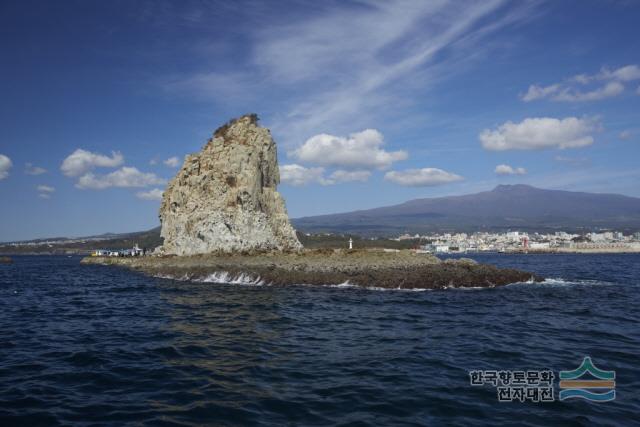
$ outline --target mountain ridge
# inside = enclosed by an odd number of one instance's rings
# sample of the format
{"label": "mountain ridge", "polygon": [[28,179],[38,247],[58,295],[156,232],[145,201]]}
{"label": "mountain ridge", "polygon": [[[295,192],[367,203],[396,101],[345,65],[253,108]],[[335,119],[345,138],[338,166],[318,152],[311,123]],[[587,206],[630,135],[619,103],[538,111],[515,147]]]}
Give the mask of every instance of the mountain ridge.
{"label": "mountain ridge", "polygon": [[[500,231],[517,229],[524,231],[551,231],[555,230],[583,232],[601,229],[615,229],[630,232],[640,231],[640,198],[610,193],[592,193],[542,189],[522,184],[500,185],[491,190],[464,195],[413,199],[399,204],[355,211],[295,218],[290,221],[301,232],[328,232],[352,234],[366,236],[395,236],[399,233],[407,233],[443,231]],[[572,211],[591,212],[587,217],[580,215],[559,217],[541,216],[530,218],[514,215],[503,217],[489,216],[477,204],[469,215],[452,215],[440,210],[424,212],[424,203],[441,203],[445,201],[458,205],[449,208],[455,210],[462,210],[461,205],[470,198],[480,198],[475,203],[495,203],[500,197],[510,200],[510,204],[519,204],[523,198],[535,199],[533,203],[544,207],[552,203],[554,199],[571,197],[571,203],[582,199],[582,205],[576,205]],[[92,240],[91,244],[67,245],[71,247],[124,247],[133,241],[151,248],[162,243],[159,226],[146,231],[125,233],[107,233],[85,237],[68,237],[44,238],[12,242],[1,242],[0,247],[12,243],[34,243],[55,240]],[[587,208],[596,204],[609,206],[605,209],[595,212],[585,209],[585,202]],[[543,202],[539,199],[541,191],[547,196]],[[626,205],[625,209],[620,209],[619,203]],[[399,212],[401,206],[409,209]],[[471,209],[467,203],[466,211]]]}
{"label": "mountain ridge", "polygon": [[523,184],[499,185],[491,190],[465,195],[413,199],[399,204],[364,210],[298,218],[292,220],[297,229],[307,232],[331,231],[336,232],[358,232],[363,234],[437,231],[441,230],[462,231],[499,230],[515,228],[537,230],[565,229],[571,231],[605,228],[640,229],[640,198],[608,193],[592,193],[542,189]]}

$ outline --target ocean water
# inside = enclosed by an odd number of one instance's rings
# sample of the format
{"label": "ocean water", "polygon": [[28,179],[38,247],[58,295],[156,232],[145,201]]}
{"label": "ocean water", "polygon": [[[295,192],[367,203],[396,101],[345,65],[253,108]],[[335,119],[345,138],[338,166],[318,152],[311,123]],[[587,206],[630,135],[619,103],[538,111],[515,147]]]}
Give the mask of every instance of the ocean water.
{"label": "ocean water", "polygon": [[[640,413],[640,255],[522,255],[488,254],[471,256],[482,262],[531,270],[551,279],[542,284],[514,284],[503,288],[414,292],[365,290],[352,288],[295,286],[284,288],[237,284],[196,283],[154,278],[116,268],[79,265],[79,257],[16,257],[14,265],[0,266],[0,426],[109,425],[189,426],[286,425],[392,426],[397,425],[497,426],[504,425],[538,426],[639,425]],[[470,386],[469,370],[574,370],[587,355],[598,368],[616,371],[616,400],[599,404],[579,399],[543,403],[525,402],[498,402],[494,386]]]}

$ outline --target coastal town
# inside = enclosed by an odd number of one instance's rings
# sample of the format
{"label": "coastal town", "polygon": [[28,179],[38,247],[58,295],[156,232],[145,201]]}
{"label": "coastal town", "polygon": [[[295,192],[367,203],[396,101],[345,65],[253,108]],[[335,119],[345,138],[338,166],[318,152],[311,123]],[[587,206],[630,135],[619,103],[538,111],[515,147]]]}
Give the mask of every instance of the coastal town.
{"label": "coastal town", "polygon": [[616,252],[640,252],[640,231],[632,234],[624,234],[618,231],[591,232],[584,234],[574,234],[562,231],[551,233],[530,233],[518,231],[510,231],[502,233],[489,232],[461,233],[437,233],[422,235],[417,234],[413,235],[406,234],[396,237],[397,241],[411,240],[420,241],[419,250],[431,253],[503,252],[508,253],[518,252],[575,253],[583,252],[587,253]]}
{"label": "coastal town", "polygon": [[[304,242],[305,248],[333,248],[358,249],[369,248],[412,249],[418,252],[437,254],[460,254],[480,252],[511,253],[615,253],[640,252],[640,232],[628,233],[617,231],[602,231],[577,234],[563,231],[550,233],[538,232],[508,231],[504,232],[440,233],[412,234],[405,233],[394,237],[375,236],[366,238],[354,235],[331,233],[298,233]],[[128,245],[129,239],[80,238],[72,239],[45,239],[34,241],[0,243],[0,252],[11,254],[21,253],[78,254],[89,254],[95,256],[123,257],[150,255],[160,240],[159,236],[143,245]]]}

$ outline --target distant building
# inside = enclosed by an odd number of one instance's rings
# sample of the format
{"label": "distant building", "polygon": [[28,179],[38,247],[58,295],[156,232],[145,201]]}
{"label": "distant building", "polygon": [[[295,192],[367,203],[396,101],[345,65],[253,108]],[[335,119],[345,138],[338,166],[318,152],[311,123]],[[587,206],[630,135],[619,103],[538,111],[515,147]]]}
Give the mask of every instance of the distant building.
{"label": "distant building", "polygon": [[549,249],[550,247],[550,243],[548,242],[533,242],[529,243],[529,249],[534,250]]}
{"label": "distant building", "polygon": [[132,249],[115,250],[97,249],[92,252],[91,256],[98,256],[121,257],[144,256],[146,252],[145,249],[140,248],[136,243]]}

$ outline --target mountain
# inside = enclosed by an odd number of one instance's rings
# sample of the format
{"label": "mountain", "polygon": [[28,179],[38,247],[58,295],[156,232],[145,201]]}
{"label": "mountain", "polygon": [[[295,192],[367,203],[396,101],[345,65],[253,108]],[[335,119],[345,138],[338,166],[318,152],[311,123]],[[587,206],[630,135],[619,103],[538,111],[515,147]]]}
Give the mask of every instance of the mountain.
{"label": "mountain", "polygon": [[363,235],[409,233],[436,231],[472,231],[489,230],[496,231],[510,229],[541,231],[563,230],[570,231],[581,231],[606,228],[624,231],[636,231],[640,229],[640,199],[616,194],[601,194],[541,189],[526,185],[500,185],[492,190],[469,195],[416,199],[397,205],[345,213],[298,218],[292,221],[297,229],[304,232],[328,232],[357,233]]}
{"label": "mountain", "polygon": [[[352,212],[292,219],[292,224],[301,232],[326,232],[343,233],[364,236],[393,236],[403,233],[412,233],[459,231],[502,231],[506,230],[537,231],[551,231],[558,230],[580,232],[602,229],[613,229],[625,232],[640,232],[640,198],[611,194],[600,194],[541,189],[525,185],[499,185],[493,190],[469,195],[416,199],[397,205]],[[131,248],[135,242],[142,247],[153,248],[162,244],[159,227],[147,231],[121,234],[108,234],[79,238],[39,239],[25,242],[0,244],[0,253],[87,253],[94,249],[116,249]],[[306,247],[334,247],[337,243],[331,239],[336,236],[318,237],[299,236]],[[338,244],[343,245],[345,240],[340,239]],[[380,245],[381,241],[375,241],[373,245]]]}

